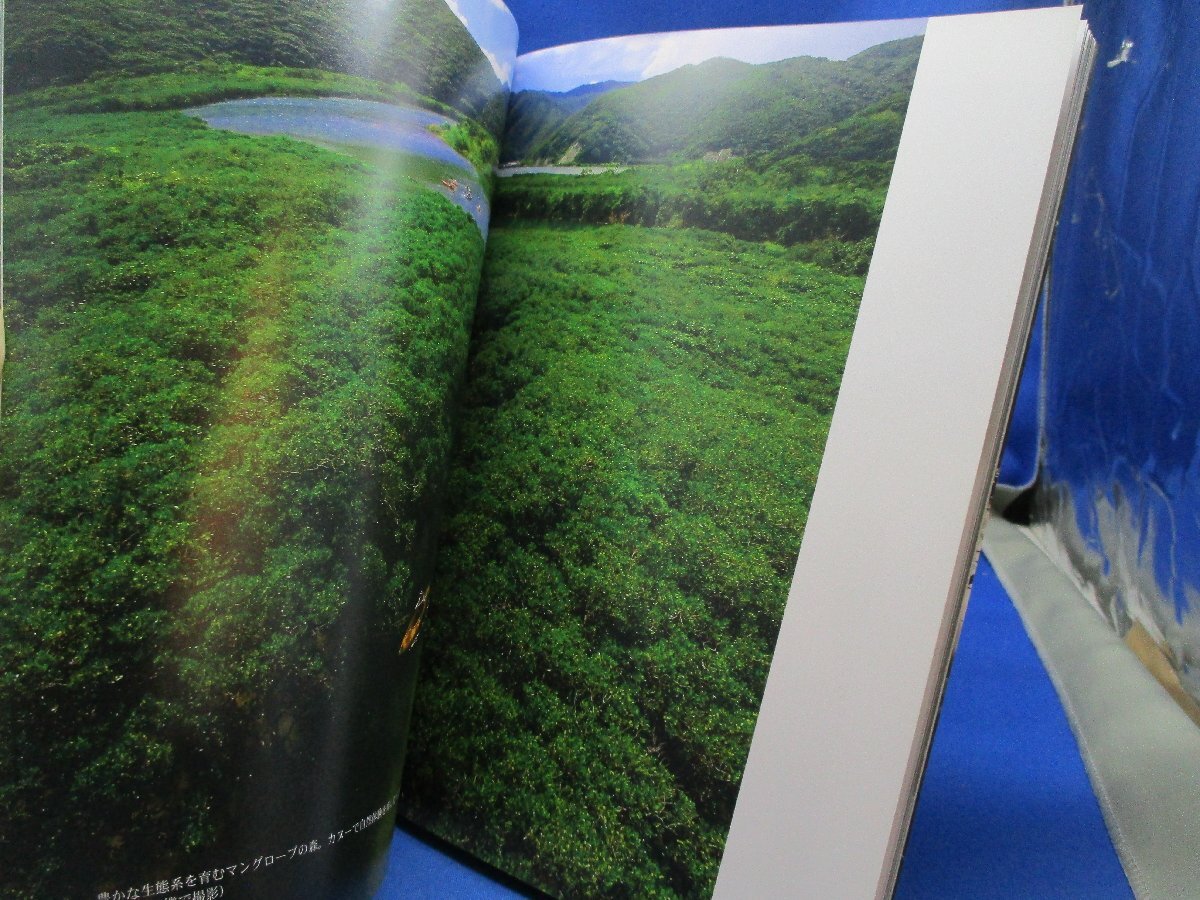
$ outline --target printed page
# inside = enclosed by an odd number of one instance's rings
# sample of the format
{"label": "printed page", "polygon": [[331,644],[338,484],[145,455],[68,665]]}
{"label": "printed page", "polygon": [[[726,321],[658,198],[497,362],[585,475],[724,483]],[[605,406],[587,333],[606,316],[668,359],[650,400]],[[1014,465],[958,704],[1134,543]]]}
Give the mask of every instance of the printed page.
{"label": "printed page", "polygon": [[415,644],[429,596],[432,545],[487,230],[492,174],[517,40],[512,16],[492,0],[237,0],[12,1],[6,6],[4,287],[7,353],[0,435],[0,698],[4,721],[0,765],[0,893],[7,897],[159,898],[369,897],[390,837],[410,709]]}
{"label": "printed page", "polygon": [[727,30],[616,38],[540,51],[518,59],[462,417],[461,449],[454,469],[401,807],[401,814],[519,878],[557,896],[706,896],[713,890],[817,477],[922,45],[923,20],[851,25]]}

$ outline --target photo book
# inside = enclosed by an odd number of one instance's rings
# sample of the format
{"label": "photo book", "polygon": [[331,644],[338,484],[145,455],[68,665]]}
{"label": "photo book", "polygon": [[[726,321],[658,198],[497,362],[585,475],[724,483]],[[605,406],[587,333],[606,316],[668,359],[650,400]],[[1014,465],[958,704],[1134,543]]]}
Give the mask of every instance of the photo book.
{"label": "photo book", "polygon": [[1091,63],[1091,41],[1078,7],[917,20],[694,31],[607,38],[516,55],[517,25],[497,0],[10,0],[5,11],[2,400],[0,450],[0,895],[105,900],[371,897],[381,881],[397,816],[538,891],[560,897],[887,897],[892,890],[953,646]]}

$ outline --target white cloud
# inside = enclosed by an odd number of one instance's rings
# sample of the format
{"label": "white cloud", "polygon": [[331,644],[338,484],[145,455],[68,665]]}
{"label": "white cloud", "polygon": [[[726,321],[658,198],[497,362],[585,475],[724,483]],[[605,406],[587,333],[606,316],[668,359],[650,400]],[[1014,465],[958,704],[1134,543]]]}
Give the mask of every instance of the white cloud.
{"label": "white cloud", "polygon": [[503,60],[495,53],[485,48],[481,48],[483,53],[490,63],[498,78],[506,84],[510,84],[512,80],[514,66],[513,62]]}
{"label": "white cloud", "polygon": [[458,0],[446,0],[447,5],[463,24],[469,28],[467,17]]}
{"label": "white cloud", "polygon": [[466,27],[489,61],[496,76],[506,83],[511,83],[516,52],[517,32],[515,21],[506,6],[499,0],[446,0],[447,6]]}

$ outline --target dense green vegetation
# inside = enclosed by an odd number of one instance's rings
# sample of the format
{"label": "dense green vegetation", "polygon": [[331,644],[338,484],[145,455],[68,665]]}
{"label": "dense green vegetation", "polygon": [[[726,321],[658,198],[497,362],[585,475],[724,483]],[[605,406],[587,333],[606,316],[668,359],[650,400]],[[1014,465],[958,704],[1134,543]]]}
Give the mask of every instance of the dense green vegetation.
{"label": "dense green vegetation", "polygon": [[601,94],[627,85],[627,82],[605,81],[580,86],[566,92],[552,92],[537,90],[521,91],[510,98],[503,148],[505,161],[520,161],[528,158],[532,149],[545,141],[566,118],[584,107]]}
{"label": "dense green vegetation", "polygon": [[[465,359],[483,243],[472,220],[448,200],[384,167],[288,139],[238,136],[171,111],[94,112],[222,98],[226,89],[370,93],[396,91],[343,76],[241,67],[151,75],[138,79],[105,78],[20,96],[5,119],[5,293],[8,351],[0,432],[0,729],[0,803],[7,821],[0,843],[0,893],[7,897],[88,896],[241,858],[248,840],[259,852],[283,849],[353,822],[383,803],[398,784],[413,658],[397,645],[429,572],[436,509],[450,440],[450,405]],[[356,856],[361,877],[378,835],[345,842],[336,866],[274,870],[271,887],[238,886],[244,896],[333,895],[329,878]]]}
{"label": "dense green vegetation", "polygon": [[[606,161],[664,155],[668,149],[589,154],[585,148],[598,146],[573,130],[584,116],[607,138],[625,128],[641,130],[653,119],[679,159],[668,164],[642,164],[622,172],[573,178],[548,174],[508,178],[492,209],[499,220],[705,228],[748,240],[799,246],[804,258],[848,275],[866,272],[902,127],[920,39],[910,39],[867,50],[843,64],[805,58],[757,67],[718,58],[698,68],[725,76],[736,107],[708,105],[708,96],[677,71],[634,86],[606,90],[569,120],[548,94],[526,91],[514,98],[506,143],[537,132],[539,114],[583,149],[578,157],[600,156]],[[668,139],[665,108],[694,110],[694,130],[675,121],[679,133]],[[787,93],[796,78],[811,80],[819,72],[825,86],[814,95]],[[786,127],[767,125],[755,111],[767,107]],[[627,112],[623,125],[613,126],[612,106],[623,105]],[[705,148],[725,144],[719,154]],[[779,70],[770,79],[761,70]]]}
{"label": "dense green vegetation", "polygon": [[894,98],[906,98],[914,76],[921,43],[920,37],[891,42],[865,51],[843,62],[802,56],[759,66],[721,58],[682,68],[639,83],[603,93],[580,110],[558,121],[564,110],[560,103],[551,117],[545,117],[549,94],[525,102],[523,93],[514,98],[508,129],[515,137],[514,146],[524,150],[519,157],[507,152],[504,158],[581,163],[633,162],[693,159],[725,149],[738,156],[770,152],[790,157],[793,144],[870,106]]}
{"label": "dense green vegetation", "polygon": [[500,180],[473,345],[451,509],[434,583],[440,606],[427,648],[401,809],[420,823],[533,884],[560,896],[708,896],[713,886],[815,481],[902,125],[921,39],[875,47],[845,62],[799,58],[757,67],[720,58],[629,86],[591,86],[579,96],[525,91],[512,101],[504,158],[528,162],[635,163],[625,171],[591,175],[522,175]]}
{"label": "dense green vegetation", "polygon": [[[29,109],[58,113],[109,112],[190,108],[236,98],[274,96],[299,97],[343,97],[423,107],[454,119],[452,125],[432,127],[433,131],[474,166],[483,185],[490,195],[494,167],[498,161],[499,147],[495,134],[484,125],[431,98],[419,95],[403,84],[386,85],[363,78],[324,71],[225,64],[197,64],[183,71],[134,77],[100,76],[78,85],[46,88],[15,96],[8,103],[9,111]],[[356,153],[369,158],[371,153]]]}
{"label": "dense green vegetation", "polygon": [[[541,146],[569,139],[581,155],[659,160],[624,175],[505,182],[472,361],[440,573],[431,558],[483,242],[468,215],[366,150],[339,153],[291,140],[219,133],[176,110],[236,96],[329,95],[415,103],[455,115],[440,136],[479,167],[494,161],[501,102],[491,67],[442,0],[381,4],[365,0],[19,0],[8,11],[5,280],[10,355],[0,425],[0,678],[0,798],[11,828],[0,837],[0,894],[89,896],[202,862],[217,864],[260,839],[306,840],[373,810],[397,787],[413,658],[397,649],[419,595],[434,583],[428,666],[405,809],[428,825],[533,882],[570,895],[704,895],[714,879],[835,396],[901,119],[909,44],[862,55],[856,67],[713,65],[688,78],[551,95],[523,139]],[[251,896],[350,895],[299,865]],[[370,842],[350,843],[334,868],[365,872]]]}
{"label": "dense green vegetation", "polygon": [[434,126],[431,130],[456,151],[471,163],[486,193],[491,196],[494,189],[494,169],[498,161],[499,148],[496,136],[474,120],[465,119],[448,126]]}
{"label": "dense green vegetation", "polygon": [[439,607],[427,645],[405,792],[408,814],[537,885],[567,896],[703,896],[711,889],[778,627],[863,284],[806,263],[794,251],[697,230],[613,227],[508,226],[493,231],[470,365],[460,457],[452,481],[453,516],[445,533],[435,590]]}
{"label": "dense green vegetation", "polygon": [[51,84],[70,84],[103,74],[130,76],[176,71],[191,64],[220,62],[341,72],[388,84],[400,83],[482,121],[496,133],[502,128],[505,99],[491,66],[466,29],[442,0],[413,0],[384,4],[367,0],[159,0],[10,0],[6,7],[5,91],[12,94]]}
{"label": "dense green vegetation", "polygon": [[223,63],[203,63],[189,66],[185,70],[138,76],[101,75],[77,85],[45,88],[7,98],[8,110],[35,109],[65,113],[181,109],[237,98],[268,96],[335,96],[414,105],[455,117],[459,116],[453,109],[431,98],[419,95],[403,84],[386,85],[363,78],[326,71]]}
{"label": "dense green vegetation", "polygon": [[452,124],[431,129],[473,165],[486,191],[491,194],[493,173],[500,152],[496,134],[479,122],[430,97],[420,95],[403,83],[385,84],[354,76],[318,70],[265,67],[223,63],[198,63],[180,71],[133,77],[102,75],[77,85],[45,88],[18,95],[8,100],[8,110],[36,109],[45,112],[72,113],[183,109],[239,98],[272,96],[301,97],[343,97],[423,107],[454,119]]}
{"label": "dense green vegetation", "polygon": [[599,224],[617,223],[654,226],[695,227],[724,232],[749,241],[768,241],[788,245],[829,241],[862,245],[865,252],[855,254],[837,269],[855,274],[864,274],[883,205],[884,190],[838,183],[827,171],[815,171],[815,167],[803,167],[807,182],[795,183],[799,167],[794,159],[774,166],[768,162],[734,160],[722,162],[700,162],[669,166],[643,166],[624,172],[590,176],[531,175],[506,179],[492,210],[500,221],[538,221]]}

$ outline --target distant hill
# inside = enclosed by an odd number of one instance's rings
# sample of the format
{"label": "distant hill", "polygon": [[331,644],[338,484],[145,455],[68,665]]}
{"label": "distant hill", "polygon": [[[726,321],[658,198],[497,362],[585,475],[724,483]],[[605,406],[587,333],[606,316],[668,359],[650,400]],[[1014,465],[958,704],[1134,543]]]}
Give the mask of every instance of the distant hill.
{"label": "distant hill", "polygon": [[406,0],[402,3],[382,4],[369,0],[66,0],[10,0],[6,5],[5,90],[9,95],[48,85],[75,83],[103,73],[149,74],[203,61],[332,70],[388,82],[402,82],[418,92],[498,126],[503,112],[500,81],[466,28],[442,0]]}
{"label": "distant hill", "polygon": [[550,93],[551,97],[559,98],[563,101],[579,101],[579,109],[592,99],[601,94],[606,93],[618,88],[629,86],[636,82],[607,80],[606,81],[580,85],[565,92]]}
{"label": "distant hill", "polygon": [[503,144],[502,162],[523,160],[532,148],[546,140],[570,115],[582,109],[599,96],[617,89],[629,86],[632,82],[610,81],[582,85],[565,92],[555,92],[528,90],[516,93],[510,99],[507,124]]}
{"label": "distant hill", "polygon": [[[610,90],[564,118],[562,107],[533,99],[517,110],[518,148],[528,148],[522,155],[508,154],[510,158],[585,163],[638,162],[701,158],[706,154],[728,149],[734,155],[812,153],[822,146],[862,144],[856,152],[868,152],[871,145],[885,139],[904,112],[901,104],[897,119],[895,106],[906,98],[914,76],[922,39],[915,37],[873,47],[843,62],[804,56],[758,66],[723,58],[687,66],[637,84]],[[855,116],[866,116],[857,122],[846,121]]]}
{"label": "distant hill", "polygon": [[836,160],[844,162],[892,162],[899,142],[910,94],[906,91],[897,93],[828,127],[809,133],[791,145],[784,146],[776,155],[784,157],[802,154],[814,160]]}

